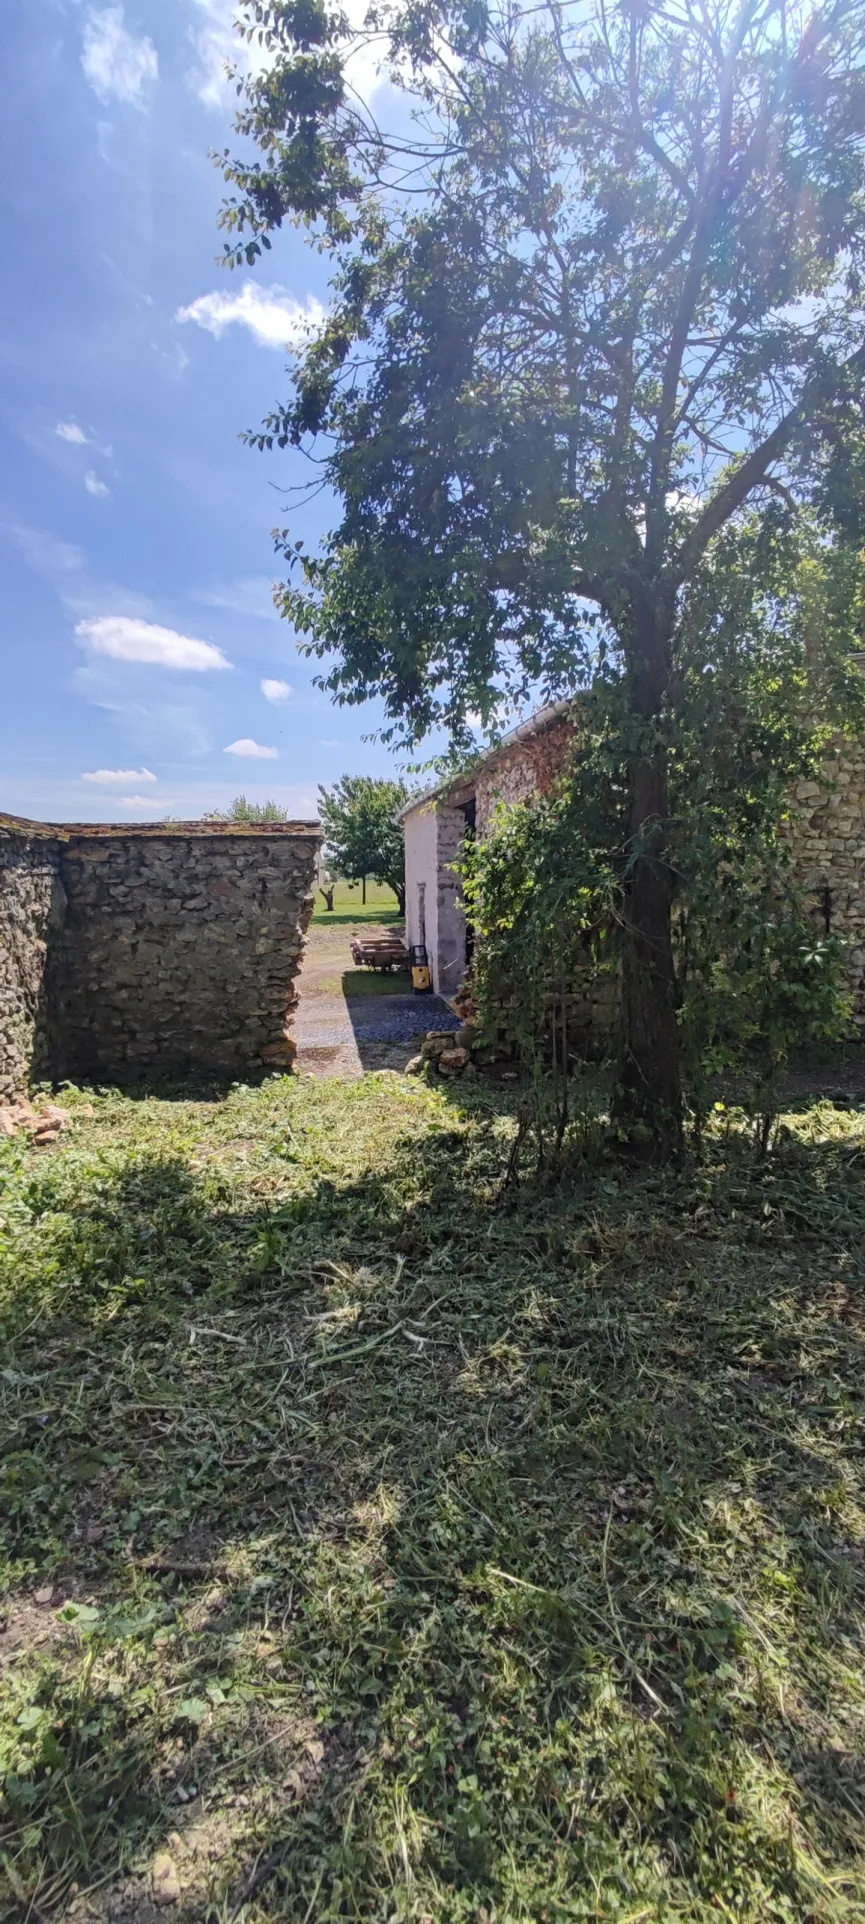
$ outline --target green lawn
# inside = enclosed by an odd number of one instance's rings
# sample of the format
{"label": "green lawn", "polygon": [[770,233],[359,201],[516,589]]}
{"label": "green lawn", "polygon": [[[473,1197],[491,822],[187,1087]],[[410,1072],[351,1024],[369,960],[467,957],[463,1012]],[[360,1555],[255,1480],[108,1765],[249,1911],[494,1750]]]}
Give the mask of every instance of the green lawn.
{"label": "green lawn", "polygon": [[0,1714],[0,1912],[34,1921],[54,1915],[148,1919],[153,1874],[174,1919],[536,1924],[581,1920],[854,1924],[865,1917],[863,1372],[864,1114],[822,1103],[791,1116],[785,1149],[761,1180],[736,1140],[711,1143],[704,1168],[672,1178],[576,1167],[563,1186],[504,1206],[499,1193],[513,1126],[499,1096],[476,1083],[465,1095],[383,1074],[351,1084],[279,1079],[208,1102],[102,1096],[51,1152],[0,1140],[0,1397],[5,1535],[0,1653],[19,1645]]}
{"label": "green lawn", "polygon": [[335,977],[322,980],[318,985],[320,992],[343,993],[348,998],[356,999],[372,996],[385,996],[412,993],[412,981],[410,971],[393,969],[386,972],[367,968],[357,969],[352,968]]}
{"label": "green lawn", "polygon": [[313,921],[334,926],[356,922],[368,921],[385,924],[401,921],[396,894],[389,887],[368,882],[366,890],[366,905],[362,904],[362,884],[351,885],[343,880],[336,884],[333,913],[328,911],[321,893],[317,890]]}

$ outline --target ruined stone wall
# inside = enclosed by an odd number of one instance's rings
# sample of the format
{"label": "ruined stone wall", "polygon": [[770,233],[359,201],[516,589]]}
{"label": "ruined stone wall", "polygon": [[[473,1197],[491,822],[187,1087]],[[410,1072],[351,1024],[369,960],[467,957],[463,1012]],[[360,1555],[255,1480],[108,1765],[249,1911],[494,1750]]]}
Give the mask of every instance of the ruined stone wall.
{"label": "ruined stone wall", "polygon": [[63,897],[57,874],[59,855],[58,844],[49,838],[16,833],[0,828],[0,1102],[21,1090],[32,1073],[43,1068],[47,1045],[43,988],[47,947],[53,929],[62,917]]}
{"label": "ruined stone wall", "polygon": [[287,1027],[297,999],[294,985],[313,904],[317,834],[223,835],[172,831],[89,836],[72,833],[63,851],[62,874],[69,903],[62,934],[51,955],[48,990],[55,1036],[54,1071],[58,1077],[108,1079],[145,1071],[215,1071],[242,1074],[258,1067],[289,1067],[296,1052]]}
{"label": "ruined stone wall", "polygon": [[822,781],[799,781],[794,788],[794,811],[789,830],[798,883],[812,894],[815,922],[849,943],[849,976],[856,1020],[865,1029],[865,744],[838,736],[830,746],[825,759]]}
{"label": "ruined stone wall", "polygon": [[127,828],[52,827],[0,816],[0,1099],[22,1091],[32,1078],[124,1080],[149,1071],[244,1073],[290,1066],[296,1051],[287,1027],[297,999],[295,985],[313,902],[313,883],[320,832],[314,823],[242,829],[191,824]]}

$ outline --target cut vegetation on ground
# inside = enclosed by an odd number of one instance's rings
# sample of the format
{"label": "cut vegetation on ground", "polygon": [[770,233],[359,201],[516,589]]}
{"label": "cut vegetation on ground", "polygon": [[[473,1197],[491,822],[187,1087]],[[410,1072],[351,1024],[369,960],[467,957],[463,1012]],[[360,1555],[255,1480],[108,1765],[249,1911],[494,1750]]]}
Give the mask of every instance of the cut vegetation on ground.
{"label": "cut vegetation on ground", "polygon": [[696,1174],[629,1178],[611,1164],[507,1208],[498,1199],[513,1126],[499,1096],[476,1085],[465,1097],[383,1074],[348,1083],[277,1080],[212,1101],[67,1097],[75,1123],[54,1150],[0,1142],[0,1370],[4,1531],[1,1886],[8,1916],[151,1920],[157,1901],[176,1919],[455,1920],[859,1920],[865,1917],[863,1362],[864,1115],[854,1106],[801,1105],[778,1158],[760,1181],[733,1135]]}

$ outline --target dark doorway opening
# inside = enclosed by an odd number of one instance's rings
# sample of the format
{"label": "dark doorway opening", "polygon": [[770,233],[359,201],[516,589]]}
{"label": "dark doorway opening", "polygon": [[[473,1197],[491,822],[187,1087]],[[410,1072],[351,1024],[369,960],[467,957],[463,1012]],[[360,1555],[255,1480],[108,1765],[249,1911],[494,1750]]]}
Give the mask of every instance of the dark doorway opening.
{"label": "dark doorway opening", "polygon": [[[476,835],[476,800],[474,798],[460,806],[465,822],[465,843],[474,842]],[[465,936],[465,960],[467,969],[471,966],[475,945],[475,927],[466,913]]]}

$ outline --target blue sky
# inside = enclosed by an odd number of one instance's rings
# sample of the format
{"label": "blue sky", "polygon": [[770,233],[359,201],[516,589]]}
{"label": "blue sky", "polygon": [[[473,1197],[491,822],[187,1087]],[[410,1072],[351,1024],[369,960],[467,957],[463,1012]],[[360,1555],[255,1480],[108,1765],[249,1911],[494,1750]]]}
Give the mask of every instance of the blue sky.
{"label": "blue sky", "polygon": [[[322,264],[294,232],[282,237],[255,276],[229,275],[216,264],[221,183],[208,149],[229,144],[233,98],[223,79],[224,57],[233,51],[233,0],[130,0],[123,7],[70,0],[32,0],[1,9],[4,285],[0,300],[0,689],[0,809],[50,821],[194,817],[243,791],[254,799],[273,794],[299,815],[315,815],[317,785],[347,772],[392,773],[388,750],[362,740],[379,721],[377,708],[338,710],[312,686],[313,667],[297,655],[292,630],[274,616],[269,586],[277,570],[269,530],[289,517],[277,491],[309,476],[303,456],[249,452],[237,438],[289,390],[282,345],[327,296]],[[295,535],[313,543],[332,511],[323,500],[289,513]]]}

